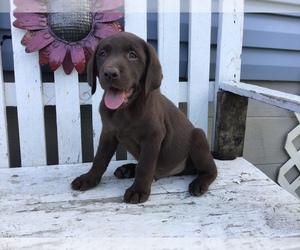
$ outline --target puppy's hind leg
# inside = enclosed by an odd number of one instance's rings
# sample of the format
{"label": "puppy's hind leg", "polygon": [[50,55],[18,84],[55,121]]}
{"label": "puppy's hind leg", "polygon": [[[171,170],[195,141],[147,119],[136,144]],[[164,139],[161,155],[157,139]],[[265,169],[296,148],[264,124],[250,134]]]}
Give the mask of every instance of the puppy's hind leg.
{"label": "puppy's hind leg", "polygon": [[130,164],[125,164],[117,168],[114,173],[114,176],[118,178],[118,179],[133,178],[135,177],[135,169],[137,164],[133,163],[128,163]]}
{"label": "puppy's hind leg", "polygon": [[204,132],[200,129],[194,129],[193,134],[193,147],[188,159],[187,163],[190,164],[198,170],[198,176],[191,182],[189,186],[189,190],[190,194],[195,196],[199,196],[205,193],[208,189],[211,183],[216,179],[217,175],[217,168],[214,161],[210,151],[209,145]]}

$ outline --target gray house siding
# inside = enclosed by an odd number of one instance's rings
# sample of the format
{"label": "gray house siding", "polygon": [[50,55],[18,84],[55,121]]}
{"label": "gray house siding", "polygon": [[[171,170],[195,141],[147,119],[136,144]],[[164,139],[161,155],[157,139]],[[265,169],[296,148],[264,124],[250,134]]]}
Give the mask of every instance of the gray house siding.
{"label": "gray house siding", "polygon": [[[242,59],[242,70],[241,79],[246,80],[277,81],[300,81],[300,15],[288,15],[256,13],[245,13],[244,30],[243,52]],[[180,69],[180,75],[183,79],[187,78],[188,35],[188,12],[181,15],[181,46]],[[212,34],[211,38],[212,48],[210,77],[214,80],[214,75],[216,54],[218,23],[218,15],[217,13],[212,16]],[[150,43],[156,47],[157,34],[156,30],[157,24],[157,15],[151,12],[148,16],[148,38]]]}
{"label": "gray house siding", "polygon": [[242,62],[242,79],[249,80],[285,81],[300,81],[300,75],[300,16],[277,15],[271,14],[246,14],[244,26],[244,38]]}

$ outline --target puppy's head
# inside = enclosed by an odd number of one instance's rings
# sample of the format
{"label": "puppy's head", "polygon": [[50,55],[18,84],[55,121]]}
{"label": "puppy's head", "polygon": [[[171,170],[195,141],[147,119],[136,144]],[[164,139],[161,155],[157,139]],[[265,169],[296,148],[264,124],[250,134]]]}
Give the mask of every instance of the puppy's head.
{"label": "puppy's head", "polygon": [[124,32],[119,32],[101,40],[87,66],[88,82],[92,89],[92,95],[96,90],[96,77],[98,77],[101,85],[105,92],[104,99],[106,106],[111,109],[117,109],[121,107],[125,107],[133,101],[138,96],[142,94],[146,96],[153,90],[160,87],[162,78],[162,73],[161,66],[154,48],[150,45],[140,38],[130,33]]}

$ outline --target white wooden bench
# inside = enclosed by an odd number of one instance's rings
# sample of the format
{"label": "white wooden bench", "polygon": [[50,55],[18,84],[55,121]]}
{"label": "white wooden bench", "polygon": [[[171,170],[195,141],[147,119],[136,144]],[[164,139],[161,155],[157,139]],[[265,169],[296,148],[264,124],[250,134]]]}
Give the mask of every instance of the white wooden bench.
{"label": "white wooden bench", "polygon": [[[98,113],[98,107],[102,94],[99,88],[92,98],[87,83],[78,83],[78,75],[75,70],[67,76],[60,67],[54,74],[56,84],[42,82],[37,53],[27,54],[20,42],[24,32],[12,27],[15,83],[4,82],[2,69],[0,72],[0,118],[0,144],[0,218],[0,248],[6,247],[15,249],[24,247],[37,248],[54,246],[63,248],[67,246],[99,248],[99,243],[106,247],[116,247],[125,243],[133,249],[143,247],[163,248],[164,246],[174,248],[186,248],[227,244],[232,249],[240,249],[242,245],[291,248],[300,246],[300,239],[286,237],[300,237],[300,223],[299,200],[294,197],[281,188],[248,162],[240,157],[233,161],[216,161],[219,171],[219,176],[206,195],[200,198],[190,197],[187,190],[191,177],[174,177],[163,179],[154,183],[149,201],[139,205],[129,205],[122,202],[123,191],[130,185],[131,180],[116,180],[112,173],[116,166],[120,165],[124,162],[112,161],[108,170],[99,186],[87,192],[79,192],[71,190],[70,183],[76,176],[88,170],[90,164],[82,162],[80,105],[92,105],[94,149],[97,145],[101,129],[101,123]],[[282,106],[282,95],[276,92],[266,95],[265,90],[240,83],[243,24],[243,0],[226,0],[220,2],[220,8],[216,80],[213,84],[209,82],[211,12],[211,1],[189,0],[189,47],[188,82],[179,82],[179,74],[180,0],[158,0],[158,52],[164,73],[162,92],[178,106],[181,102],[187,102],[187,116],[197,127],[201,127],[207,134],[208,122],[208,102],[217,99],[217,95],[223,99],[222,105],[226,106],[229,92]],[[147,40],[147,0],[125,0],[125,29]],[[54,166],[47,166],[44,111],[45,105],[55,105],[56,111],[59,164]],[[17,106],[21,157],[21,168],[10,168],[8,137],[8,130],[6,122],[6,110],[7,106]],[[220,117],[224,116],[222,108],[214,101],[218,116],[215,120],[217,129],[214,147],[218,150],[229,150],[218,142]],[[296,96],[286,95],[284,103],[289,103],[284,107],[300,113],[300,101]],[[242,152],[243,139],[236,150],[230,144],[229,149],[239,156]],[[65,237],[75,237],[70,241]],[[212,241],[208,237],[218,237]]]}

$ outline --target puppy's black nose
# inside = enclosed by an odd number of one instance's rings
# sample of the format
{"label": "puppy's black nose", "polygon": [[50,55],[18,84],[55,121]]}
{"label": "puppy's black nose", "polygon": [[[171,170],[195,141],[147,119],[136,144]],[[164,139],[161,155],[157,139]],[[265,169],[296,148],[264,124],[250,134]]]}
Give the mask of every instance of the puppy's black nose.
{"label": "puppy's black nose", "polygon": [[120,75],[120,73],[118,69],[113,67],[107,67],[106,69],[105,67],[104,74],[105,78],[109,79],[107,80],[112,80],[117,79]]}

